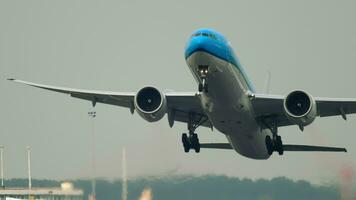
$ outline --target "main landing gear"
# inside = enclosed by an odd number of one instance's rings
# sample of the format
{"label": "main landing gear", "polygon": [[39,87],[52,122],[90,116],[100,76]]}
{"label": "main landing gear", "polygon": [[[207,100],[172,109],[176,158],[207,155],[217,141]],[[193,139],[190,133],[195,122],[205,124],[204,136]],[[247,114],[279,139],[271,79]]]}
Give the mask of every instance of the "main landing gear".
{"label": "main landing gear", "polygon": [[184,149],[184,152],[188,153],[191,150],[189,149],[194,149],[196,153],[199,153],[200,151],[200,145],[198,135],[195,133],[189,133],[189,137],[186,133],[183,133],[182,136],[182,141]]}
{"label": "main landing gear", "polygon": [[283,155],[284,151],[283,147],[283,143],[281,138],[282,137],[278,135],[278,128],[276,123],[272,123],[272,125],[269,129],[271,130],[273,137],[272,135],[272,139],[270,136],[266,136],[265,141],[267,149],[269,155],[272,155],[274,151],[279,153],[279,155]]}
{"label": "main landing gear", "polygon": [[200,92],[204,92],[203,91],[207,93],[208,91],[208,83],[207,85],[206,80],[208,73],[208,65],[199,65],[198,67],[198,71],[201,79],[202,81],[203,82],[199,83],[198,91]]}
{"label": "main landing gear", "polygon": [[191,150],[189,149],[194,149],[196,153],[199,153],[200,151],[200,144],[198,136],[195,132],[196,128],[197,128],[208,120],[209,119],[205,116],[200,116],[199,120],[196,121],[194,120],[197,116],[193,114],[189,114],[188,131],[189,131],[187,135],[187,133],[183,133],[182,136],[182,141],[184,149],[184,152],[188,153]]}

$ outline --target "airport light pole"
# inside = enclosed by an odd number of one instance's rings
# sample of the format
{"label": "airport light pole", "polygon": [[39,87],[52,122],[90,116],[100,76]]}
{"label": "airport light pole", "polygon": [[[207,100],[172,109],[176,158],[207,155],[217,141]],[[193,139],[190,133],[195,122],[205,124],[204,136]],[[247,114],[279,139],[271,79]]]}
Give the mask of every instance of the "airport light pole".
{"label": "airport light pole", "polygon": [[96,174],[95,176],[96,171],[95,162],[96,162],[95,155],[95,123],[96,111],[91,111],[87,113],[91,120],[91,144],[92,162],[92,177],[91,188],[92,186],[91,200],[96,200]]}
{"label": "airport light pole", "polygon": [[31,149],[30,146],[27,146],[27,156],[28,172],[28,186],[30,191],[32,187],[31,172],[31,154],[30,156],[31,151],[30,153]]}
{"label": "airport light pole", "polygon": [[121,200],[127,200],[128,193],[127,178],[126,161],[126,150],[124,146],[122,154],[122,189]]}
{"label": "airport light pole", "polygon": [[4,165],[3,161],[4,163],[3,154],[4,146],[0,146],[0,154],[1,170],[1,187],[4,188]]}

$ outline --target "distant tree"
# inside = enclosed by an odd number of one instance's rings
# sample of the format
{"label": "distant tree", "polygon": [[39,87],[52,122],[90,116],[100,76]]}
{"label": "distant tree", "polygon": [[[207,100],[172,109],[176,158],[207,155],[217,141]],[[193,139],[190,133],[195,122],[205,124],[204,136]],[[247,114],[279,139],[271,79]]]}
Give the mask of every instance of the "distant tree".
{"label": "distant tree", "polygon": [[[129,181],[128,186],[129,191],[128,196],[128,200],[137,200],[144,189],[148,187],[152,189],[154,200],[196,200],[200,199],[209,200],[215,200],[219,199],[228,200],[246,199],[251,200],[298,200],[302,199],[325,200],[332,200],[339,199],[340,195],[336,187],[332,186],[315,186],[306,181],[293,181],[284,177],[280,177],[269,180],[261,179],[254,181],[250,179],[242,179],[223,176],[216,176],[211,175],[207,176],[194,177],[190,176],[179,176],[160,178],[138,178]],[[109,181],[102,179],[98,179],[96,185],[97,190],[96,192],[98,200],[117,200],[121,199],[121,181]],[[48,180],[33,180],[33,187],[59,187],[62,181]],[[73,182],[76,187],[84,190],[85,200],[91,191],[91,184],[90,180],[74,180]],[[27,187],[27,179],[12,179],[6,181],[6,187]]]}

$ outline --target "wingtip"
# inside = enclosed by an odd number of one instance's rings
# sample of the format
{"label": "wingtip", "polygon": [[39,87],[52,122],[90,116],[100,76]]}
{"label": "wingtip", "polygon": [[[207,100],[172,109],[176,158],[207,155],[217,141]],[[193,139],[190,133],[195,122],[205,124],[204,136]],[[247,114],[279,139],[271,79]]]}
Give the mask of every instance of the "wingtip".
{"label": "wingtip", "polygon": [[346,148],[345,147],[344,151],[346,154],[348,152]]}

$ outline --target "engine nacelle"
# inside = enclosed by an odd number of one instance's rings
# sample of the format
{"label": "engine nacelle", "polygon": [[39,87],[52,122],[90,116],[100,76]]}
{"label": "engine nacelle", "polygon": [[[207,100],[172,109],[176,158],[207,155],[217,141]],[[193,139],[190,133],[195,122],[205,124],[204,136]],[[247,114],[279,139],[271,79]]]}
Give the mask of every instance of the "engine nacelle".
{"label": "engine nacelle", "polygon": [[167,111],[167,107],[166,98],[159,90],[153,87],[144,87],[138,91],[134,99],[134,104],[135,108],[140,116],[149,122],[154,122],[159,120],[162,119]]}
{"label": "engine nacelle", "polygon": [[304,91],[297,90],[288,94],[284,100],[284,110],[287,117],[292,121],[301,126],[306,126],[312,123],[315,119],[317,115],[317,112],[316,103],[313,97]]}

